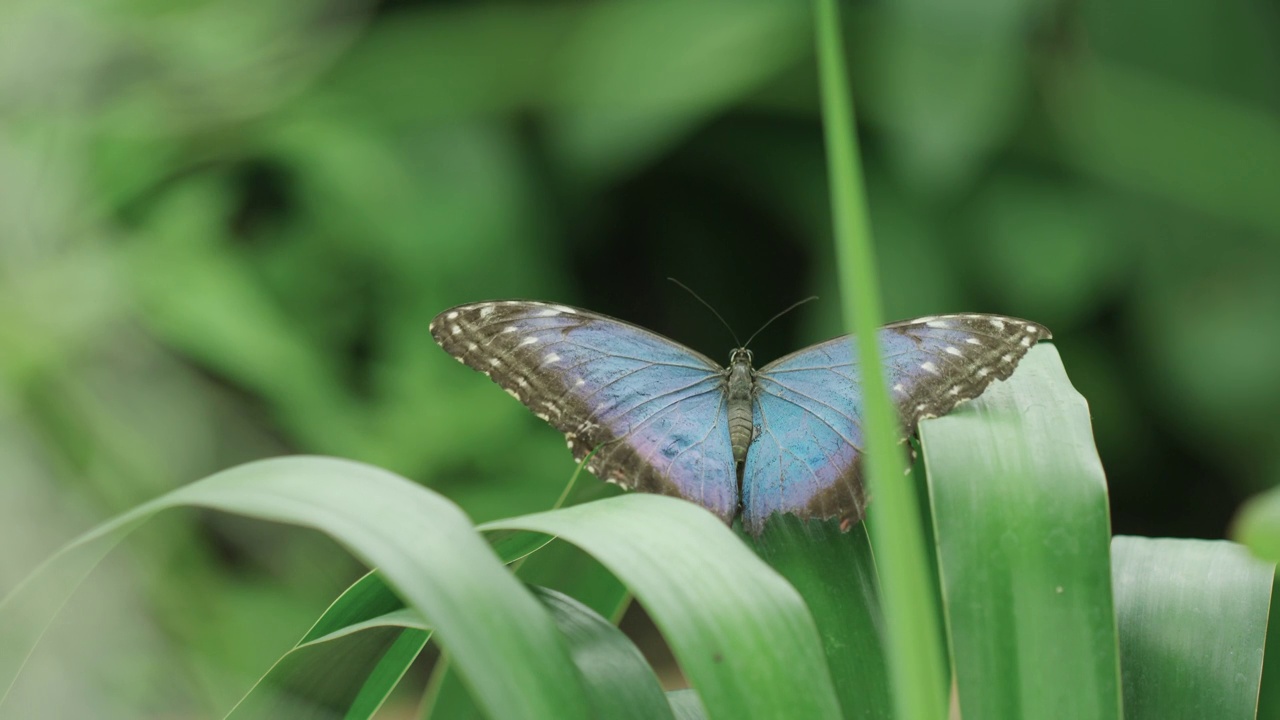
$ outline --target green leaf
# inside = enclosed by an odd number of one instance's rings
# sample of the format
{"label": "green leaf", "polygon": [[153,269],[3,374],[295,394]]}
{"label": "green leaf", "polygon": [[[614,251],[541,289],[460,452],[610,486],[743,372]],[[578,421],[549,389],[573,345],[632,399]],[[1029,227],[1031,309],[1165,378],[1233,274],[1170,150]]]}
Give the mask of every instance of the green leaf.
{"label": "green leaf", "polygon": [[882,620],[875,563],[865,525],[859,524],[847,532],[840,532],[837,521],[803,521],[793,515],[776,515],[770,518],[755,545],[762,558],[787,579],[803,596],[818,626],[827,660],[845,718],[893,718],[881,628]]}
{"label": "green leaf", "polygon": [[705,720],[708,716],[696,691],[692,689],[682,689],[668,692],[667,697],[677,720]]}
{"label": "green leaf", "polygon": [[1233,523],[1232,535],[1234,539],[1248,547],[1256,556],[1272,562],[1280,561],[1280,487],[1251,498],[1243,507]]}
{"label": "green leaf", "polygon": [[1255,559],[1240,545],[1224,541],[1157,539],[1117,536],[1112,543],[1116,609],[1123,671],[1126,720],[1181,718],[1251,719],[1256,717],[1275,565]]}
{"label": "green leaf", "polygon": [[437,628],[436,635],[452,656],[460,672],[489,717],[587,717],[587,700],[563,639],[545,610],[496,558],[461,511],[444,498],[388,472],[357,463],[326,458],[296,457],[251,463],[218,474],[165,495],[88,532],[44,564],[0,604],[0,685],[7,693],[42,633],[88,572],[114,544],[156,512],[169,507],[191,505],[309,527],[328,533],[379,572],[404,600]]}
{"label": "green leaf", "polygon": [[566,637],[573,659],[583,676],[594,717],[623,720],[630,718],[641,720],[672,718],[671,708],[654,673],[639,650],[617,627],[588,607],[568,596],[546,588],[534,588],[534,594],[550,611],[557,626]]}
{"label": "green leaf", "polygon": [[1093,442],[1086,402],[1070,384],[1054,346],[1045,343],[1032,348],[1010,380],[993,384],[981,397],[946,416],[920,423],[920,435],[929,481],[943,594],[961,711],[967,717],[992,718],[1054,717],[1120,718],[1122,714],[1111,588],[1109,519],[1105,479]]}
{"label": "green leaf", "polygon": [[481,530],[519,529],[552,534],[585,550],[621,579],[649,613],[712,717],[755,718],[799,717],[832,719],[840,713],[813,619],[798,593],[755,555],[722,523],[697,505],[658,495],[632,494],[560,510],[487,523]]}
{"label": "green leaf", "polygon": [[352,585],[333,603],[296,646],[283,656],[227,716],[235,719],[289,717],[293,718],[370,717],[378,709],[425,645],[430,633],[418,614],[404,609],[403,603],[377,574],[371,572]]}

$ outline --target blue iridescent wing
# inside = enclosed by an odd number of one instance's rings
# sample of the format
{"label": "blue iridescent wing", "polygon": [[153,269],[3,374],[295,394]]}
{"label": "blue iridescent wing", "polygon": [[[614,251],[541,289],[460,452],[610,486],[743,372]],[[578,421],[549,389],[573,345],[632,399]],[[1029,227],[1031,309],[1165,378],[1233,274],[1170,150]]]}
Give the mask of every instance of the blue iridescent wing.
{"label": "blue iridescent wing", "polygon": [[596,448],[587,468],[597,476],[628,488],[683,497],[707,508],[729,522],[738,508],[737,478],[728,435],[723,368],[705,356],[634,325],[588,311],[561,305],[521,301],[496,301],[459,306],[441,313],[431,324],[431,334],[442,347],[460,361],[491,378],[540,417],[564,433],[574,457],[580,460]]}
{"label": "blue iridescent wing", "polygon": [[[773,512],[792,512],[804,518],[843,518],[860,521],[866,505],[859,461],[863,445],[861,380],[850,337],[845,336],[806,348],[767,365],[755,374],[756,392],[753,413],[757,436],[749,450],[744,467],[742,498],[743,525],[749,532],[758,533]],[[890,392],[904,426],[904,437],[912,433],[920,419],[946,414],[960,402],[979,396],[993,380],[1007,378],[1034,342],[1051,337],[1046,328],[1023,320],[998,316],[967,314],[929,317],[892,324],[881,329],[878,334]]]}

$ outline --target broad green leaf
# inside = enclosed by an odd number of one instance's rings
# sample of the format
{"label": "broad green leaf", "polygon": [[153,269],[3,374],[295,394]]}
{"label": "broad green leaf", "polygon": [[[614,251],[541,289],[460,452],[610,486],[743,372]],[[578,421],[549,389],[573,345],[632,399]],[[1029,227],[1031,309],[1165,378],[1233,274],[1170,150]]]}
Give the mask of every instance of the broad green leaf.
{"label": "broad green leaf", "polygon": [[680,500],[650,494],[631,494],[574,507],[483,524],[481,530],[522,529],[555,535],[592,555],[623,581],[652,617],[693,687],[697,688],[710,717],[743,718],[834,718],[840,713],[813,619],[797,591],[752,553],[728,528],[700,507]]}
{"label": "broad green leaf", "polygon": [[370,565],[374,565],[400,596],[434,625],[442,646],[448,649],[474,696],[491,717],[587,717],[585,694],[562,637],[545,610],[492,553],[462,512],[442,497],[390,473],[361,464],[327,458],[297,457],[257,462],[231,469],[171,492],[85,534],[39,568],[0,604],[0,682],[7,694],[32,648],[62,605],[100,558],[131,530],[158,511],[175,506],[192,505],[309,527],[328,533]]}
{"label": "broad green leaf", "polygon": [[1109,520],[1105,478],[1094,446],[1086,403],[1070,384],[1054,346],[1042,344],[1032,349],[1009,380],[994,383],[981,397],[946,416],[921,423],[920,436],[929,481],[942,588],[961,712],[967,717],[990,718],[1062,717],[1112,719],[1121,717],[1119,670],[1111,592]]}
{"label": "broad green leaf", "polygon": [[534,587],[534,594],[550,611],[557,626],[566,637],[573,659],[583,676],[594,718],[657,720],[672,717],[670,706],[653,671],[635,645],[613,624],[581,603],[564,594],[548,589]]}
{"label": "broad green leaf", "polygon": [[1123,675],[1126,720],[1166,720],[1172,718],[1214,718],[1218,720],[1251,720],[1256,717],[1275,564],[1252,558],[1244,547],[1225,541],[1158,539],[1120,536],[1112,542],[1116,610]]}
{"label": "broad green leaf", "polygon": [[762,558],[787,579],[804,597],[821,634],[827,660],[845,718],[893,718],[884,652],[876,570],[865,526],[861,523],[845,533],[840,532],[837,522],[802,521],[793,515],[774,515],[754,544]]}

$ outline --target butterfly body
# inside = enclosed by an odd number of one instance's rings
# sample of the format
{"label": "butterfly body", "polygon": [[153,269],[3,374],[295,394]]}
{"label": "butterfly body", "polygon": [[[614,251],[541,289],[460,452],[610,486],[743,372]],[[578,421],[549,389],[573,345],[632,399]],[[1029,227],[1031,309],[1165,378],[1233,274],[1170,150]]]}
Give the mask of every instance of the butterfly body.
{"label": "butterfly body", "polygon": [[[787,511],[805,517],[861,520],[865,507],[860,458],[862,447],[860,375],[849,336],[828,340],[754,369],[750,350],[734,349],[727,368],[692,350],[635,325],[574,307],[529,301],[494,301],[459,306],[441,313],[431,324],[432,336],[452,356],[489,377],[565,435],[571,452],[599,477],[629,488],[678,496],[699,503],[729,523],[740,511],[745,530],[759,533],[770,514]],[[967,314],[926,317],[885,326],[878,335],[888,383],[907,436],[921,418],[943,415],[960,402],[978,396],[993,380],[1006,378],[1033,343],[1050,335],[1036,323],[999,316]]]}
{"label": "butterfly body", "polygon": [[726,381],[726,399],[731,449],[735,462],[740,464],[745,462],[748,449],[754,437],[753,408],[754,386],[754,372],[751,352],[743,348],[739,348],[732,353]]}

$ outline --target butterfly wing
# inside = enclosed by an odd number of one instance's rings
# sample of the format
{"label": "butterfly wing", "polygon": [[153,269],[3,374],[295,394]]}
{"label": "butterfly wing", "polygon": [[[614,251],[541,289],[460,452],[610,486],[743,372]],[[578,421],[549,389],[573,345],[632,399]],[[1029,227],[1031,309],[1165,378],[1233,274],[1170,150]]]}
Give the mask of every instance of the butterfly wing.
{"label": "butterfly wing", "polygon": [[[753,410],[757,436],[748,453],[743,476],[743,527],[757,534],[772,513],[791,512],[805,518],[863,518],[865,501],[860,464],[863,443],[861,378],[850,337],[845,335],[794,353],[763,367],[755,376],[757,390]],[[908,435],[920,419],[944,415],[962,401],[978,397],[994,379],[1006,379],[1034,342],[1051,337],[1046,328],[1023,320],[997,316],[969,314],[929,317],[896,323],[880,329],[878,337],[891,396]]]}
{"label": "butterfly wing", "polygon": [[463,305],[443,312],[431,323],[431,332],[438,344],[463,363],[483,373],[564,434],[575,457],[580,460],[595,449],[587,468],[599,477],[638,490],[678,496],[699,503],[729,522],[737,511],[737,478],[728,435],[723,368],[704,356],[637,326],[581,309],[539,302],[499,301]]}

